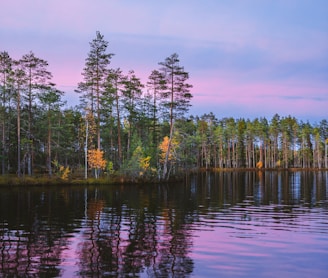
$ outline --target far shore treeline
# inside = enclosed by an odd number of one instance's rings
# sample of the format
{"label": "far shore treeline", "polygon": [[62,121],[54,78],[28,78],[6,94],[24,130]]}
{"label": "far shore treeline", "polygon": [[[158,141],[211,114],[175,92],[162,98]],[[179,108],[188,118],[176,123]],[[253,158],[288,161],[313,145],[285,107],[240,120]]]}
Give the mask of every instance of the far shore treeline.
{"label": "far shore treeline", "polygon": [[96,31],[96,37],[90,43],[90,50],[85,59],[85,66],[81,71],[81,81],[77,86],[77,91],[80,95],[80,104],[75,107],[67,108],[62,98],[64,94],[52,83],[47,61],[37,57],[32,51],[15,61],[6,50],[0,53],[0,171],[3,177],[19,180],[31,178],[59,181],[89,180],[101,178],[109,181],[160,181],[178,178],[183,173],[190,170],[201,169],[261,168],[266,169],[288,169],[292,168],[313,169],[327,169],[328,122],[325,118],[316,124],[300,121],[291,116],[283,117],[276,114],[271,119],[261,118],[251,119],[217,118],[212,112],[199,116],[187,115],[190,105],[192,85],[188,83],[190,74],[181,65],[178,54],[174,53],[158,64],[158,68],[149,73],[148,81],[144,85],[133,70],[125,73],[119,68],[111,68],[111,61],[115,55],[107,51],[108,43],[100,33]]}

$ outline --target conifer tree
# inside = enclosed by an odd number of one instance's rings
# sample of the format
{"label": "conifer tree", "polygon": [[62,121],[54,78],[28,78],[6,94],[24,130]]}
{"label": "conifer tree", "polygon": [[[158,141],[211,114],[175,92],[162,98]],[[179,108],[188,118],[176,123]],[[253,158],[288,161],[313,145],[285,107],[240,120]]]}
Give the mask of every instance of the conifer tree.
{"label": "conifer tree", "polygon": [[152,101],[151,106],[151,125],[152,123],[151,132],[151,136],[153,145],[157,148],[158,142],[158,128],[157,128],[159,117],[159,107],[161,99],[161,91],[166,88],[165,87],[165,83],[163,75],[157,70],[153,70],[148,78],[147,87],[147,92],[146,97],[147,97]]}
{"label": "conifer tree", "polygon": [[170,128],[170,132],[168,148],[166,154],[166,156],[163,167],[162,179],[169,179],[168,168],[169,156],[173,134],[174,124],[175,119],[182,116],[187,112],[189,108],[192,95],[190,92],[192,85],[188,84],[187,81],[189,79],[189,75],[180,64],[179,55],[175,53],[166,58],[164,62],[160,62],[159,65],[161,66],[160,71],[163,76],[165,84],[164,90],[162,92],[162,97],[166,99],[165,104],[168,110],[169,116]]}
{"label": "conifer tree", "polygon": [[12,66],[13,62],[7,51],[2,51],[4,52],[0,52],[0,102],[0,107],[1,129],[1,160],[2,174],[5,174],[6,170],[6,164],[5,159],[8,154],[8,149],[7,142],[6,138],[8,137],[8,130],[7,125],[9,121],[7,117],[9,104],[10,103],[11,93],[9,86],[10,74],[11,74]]}
{"label": "conifer tree", "polygon": [[96,33],[96,38],[90,42],[90,51],[85,61],[85,67],[83,70],[82,74],[84,81],[78,84],[78,92],[83,93],[82,98],[84,102],[85,106],[89,106],[91,110],[95,115],[97,127],[97,147],[100,151],[100,131],[101,109],[101,97],[105,91],[106,85],[106,80],[109,72],[109,68],[111,57],[112,59],[113,54],[107,52],[108,42],[104,40],[104,36],[98,31]]}
{"label": "conifer tree", "polygon": [[133,131],[134,131],[138,113],[139,113],[138,109],[140,105],[140,100],[142,92],[143,85],[140,80],[135,74],[132,69],[125,78],[123,82],[124,87],[122,93],[123,93],[122,100],[125,109],[127,114],[127,148],[126,146],[127,152],[127,158],[131,157],[130,156],[131,139],[133,135]]}
{"label": "conifer tree", "polygon": [[[120,68],[116,69],[111,69],[107,77],[106,92],[104,99],[106,104],[111,107],[108,108],[112,110],[111,114],[114,119],[116,116],[116,120],[112,123],[116,122],[117,134],[117,161],[116,165],[120,166],[123,160],[122,150],[121,129],[121,104],[122,92],[124,85],[124,80],[125,78]],[[111,142],[110,146],[112,150],[115,149],[113,145],[113,140],[112,136],[110,137]],[[114,130],[110,130],[111,136]]]}
{"label": "conifer tree", "polygon": [[14,66],[11,77],[11,84],[14,94],[16,102],[16,106],[17,128],[17,173],[18,177],[20,177],[22,173],[21,164],[21,101],[21,92],[26,85],[27,81],[27,78],[25,73],[19,66],[19,62],[15,60],[14,65]]}
{"label": "conifer tree", "polygon": [[27,161],[28,171],[28,175],[32,175],[33,159],[34,155],[34,148],[33,143],[35,139],[34,136],[34,128],[33,111],[36,107],[36,100],[38,96],[48,88],[54,85],[54,84],[50,82],[52,75],[47,69],[48,65],[48,62],[40,58],[36,57],[32,51],[25,55],[18,61],[20,70],[22,70],[26,78],[26,88],[24,93],[24,99],[27,103],[28,117],[27,140],[28,140]]}
{"label": "conifer tree", "polygon": [[46,163],[49,176],[52,176],[52,169],[51,165],[52,161],[52,136],[53,123],[52,123],[56,113],[58,114],[60,110],[60,107],[64,105],[64,103],[61,99],[63,92],[60,91],[53,88],[52,88],[48,90],[44,93],[45,94],[40,95],[40,100],[42,105],[44,110],[45,108],[47,132],[47,161]]}

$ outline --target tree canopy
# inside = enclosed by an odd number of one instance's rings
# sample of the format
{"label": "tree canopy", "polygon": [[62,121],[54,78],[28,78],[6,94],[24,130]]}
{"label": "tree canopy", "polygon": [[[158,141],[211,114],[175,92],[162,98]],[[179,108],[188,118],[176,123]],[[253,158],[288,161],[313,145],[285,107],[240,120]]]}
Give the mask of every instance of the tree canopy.
{"label": "tree canopy", "polygon": [[2,176],[9,173],[20,176],[46,174],[50,176],[65,169],[65,180],[68,175],[84,178],[84,172],[89,172],[97,178],[101,176],[116,177],[129,176],[133,179],[165,180],[191,169],[200,168],[311,168],[321,169],[328,168],[327,154],[328,148],[328,124],[325,118],[318,124],[300,121],[291,116],[283,117],[276,114],[270,120],[264,117],[253,119],[216,118],[214,111],[200,116],[187,115],[192,97],[192,86],[189,82],[189,74],[181,64],[178,54],[174,53],[158,63],[159,68],[150,71],[147,83],[143,84],[137,73],[132,69],[125,73],[120,69],[110,68],[110,62],[114,54],[108,52],[108,42],[104,40],[104,36],[97,32],[96,37],[90,44],[90,50],[85,61],[85,66],[82,70],[82,80],[77,86],[81,96],[81,105],[67,109],[62,99],[64,92],[59,91],[51,80],[53,75],[48,70],[48,63],[31,52],[16,60],[11,57],[7,51],[0,52],[0,159]]}

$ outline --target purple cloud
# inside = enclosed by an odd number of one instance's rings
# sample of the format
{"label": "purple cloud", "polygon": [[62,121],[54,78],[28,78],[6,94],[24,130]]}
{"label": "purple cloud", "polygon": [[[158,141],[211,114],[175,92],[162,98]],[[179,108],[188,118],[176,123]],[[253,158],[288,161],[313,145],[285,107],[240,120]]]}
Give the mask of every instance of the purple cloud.
{"label": "purple cloud", "polygon": [[328,2],[324,0],[317,0],[315,4],[308,1],[220,1],[208,0],[204,2],[194,0],[165,2],[133,1],[111,1],[99,0],[91,1],[72,0],[68,1],[14,0],[1,3],[2,15],[0,19],[0,51],[7,50],[16,60],[31,50],[38,56],[48,61],[56,83],[67,91],[70,100],[74,103],[74,88],[80,80],[85,58],[89,50],[89,44],[98,29],[109,43],[109,52],[116,53],[111,62],[113,67],[120,67],[125,71],[133,69],[144,83],[151,71],[158,68],[158,63],[176,51],[180,55],[181,63],[190,74],[190,81],[194,86],[192,92],[194,96],[191,112],[199,114],[213,112],[219,116],[248,117],[270,116],[276,113],[283,115],[294,115],[303,119],[316,120],[327,118],[328,96],[328,18],[326,14]]}

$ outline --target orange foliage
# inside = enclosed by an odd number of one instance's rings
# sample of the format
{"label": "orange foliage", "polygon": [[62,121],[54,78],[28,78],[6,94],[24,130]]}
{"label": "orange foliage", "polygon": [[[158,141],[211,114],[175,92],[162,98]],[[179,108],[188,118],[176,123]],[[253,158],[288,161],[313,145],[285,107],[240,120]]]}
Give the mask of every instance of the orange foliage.
{"label": "orange foliage", "polygon": [[258,169],[262,169],[263,167],[263,163],[264,162],[261,161],[257,162],[256,166]]}
{"label": "orange foliage", "polygon": [[105,169],[107,163],[105,159],[103,157],[104,152],[100,150],[96,149],[93,149],[88,151],[88,161],[90,168],[99,169]]}
{"label": "orange foliage", "polygon": [[[169,137],[167,136],[165,136],[159,146],[160,151],[161,151],[159,155],[160,155],[160,161],[162,164],[165,160],[166,154],[168,150],[169,144]],[[168,161],[171,161],[173,158],[172,151],[171,149],[168,159]]]}

